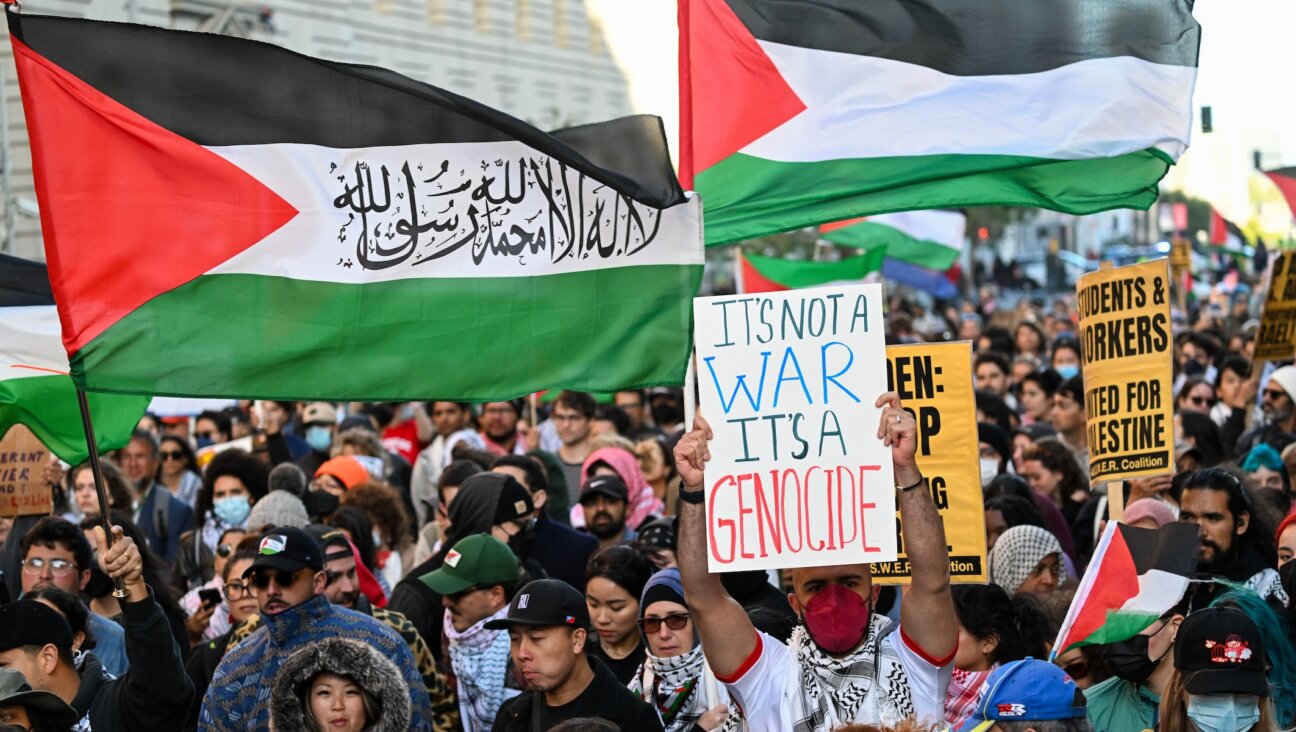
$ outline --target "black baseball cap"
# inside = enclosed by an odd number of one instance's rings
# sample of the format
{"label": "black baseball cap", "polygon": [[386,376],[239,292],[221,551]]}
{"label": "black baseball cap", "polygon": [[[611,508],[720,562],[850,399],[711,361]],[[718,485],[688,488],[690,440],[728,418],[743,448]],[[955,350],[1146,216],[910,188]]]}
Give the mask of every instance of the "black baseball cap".
{"label": "black baseball cap", "polygon": [[244,573],[244,578],[259,569],[272,569],[295,573],[306,568],[323,571],[323,553],[317,540],[303,529],[292,527],[278,527],[266,531],[258,543],[258,556]]}
{"label": "black baseball cap", "polygon": [[602,494],[617,500],[628,502],[628,489],[624,481],[618,476],[605,474],[591,477],[586,483],[580,495],[580,502],[584,502],[590,497],[597,494]]}
{"label": "black baseball cap", "polygon": [[316,523],[308,525],[303,529],[316,540],[324,554],[324,562],[340,559],[352,558],[351,544],[345,533],[334,527]]}
{"label": "black baseball cap", "polygon": [[0,652],[24,646],[43,646],[51,643],[60,649],[71,649],[73,642],[73,634],[67,621],[62,615],[48,606],[36,600],[20,600],[0,608]]}
{"label": "black baseball cap", "polygon": [[569,584],[557,579],[542,579],[532,581],[520,589],[510,604],[507,617],[487,622],[484,626],[489,629],[504,629],[518,625],[536,627],[563,626],[588,629],[590,622],[589,612],[583,595]]}
{"label": "black baseball cap", "polygon": [[1185,690],[1191,694],[1252,694],[1262,697],[1269,697],[1268,681],[1265,674],[1266,656],[1263,640],[1256,625],[1243,611],[1229,607],[1208,607],[1189,614],[1182,623],[1175,639],[1175,665],[1185,680]]}

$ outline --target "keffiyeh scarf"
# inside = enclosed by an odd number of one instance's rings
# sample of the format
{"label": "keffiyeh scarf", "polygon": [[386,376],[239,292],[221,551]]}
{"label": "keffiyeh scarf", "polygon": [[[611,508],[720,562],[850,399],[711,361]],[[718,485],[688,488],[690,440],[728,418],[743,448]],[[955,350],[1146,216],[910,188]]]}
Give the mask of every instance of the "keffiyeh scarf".
{"label": "keffiyeh scarf", "polygon": [[484,627],[487,622],[507,616],[507,605],[494,615],[484,619],[462,632],[456,631],[451,622],[448,610],[444,615],[443,629],[448,641],[452,667],[457,678],[461,709],[471,717],[471,726],[465,721],[465,728],[477,730],[490,729],[505,698],[505,676],[508,667],[510,646],[508,632],[501,630],[489,630]]}
{"label": "keffiyeh scarf", "polygon": [[1066,581],[1065,565],[1061,562],[1062,549],[1058,539],[1045,528],[1020,524],[1005,531],[996,542],[988,557],[989,580],[1007,591],[1010,595],[1014,594],[1031,575],[1042,560],[1052,553],[1059,556],[1058,585]]}
{"label": "keffiyeh scarf", "polygon": [[855,651],[841,658],[830,656],[814,643],[804,625],[797,625],[788,643],[796,655],[801,667],[802,692],[806,716],[796,721],[794,732],[810,732],[832,728],[854,721],[863,704],[872,696],[878,707],[878,715],[882,721],[896,721],[914,716],[914,709],[909,690],[909,682],[901,660],[892,648],[880,642],[893,628],[893,622],[882,616],[874,615],[866,641]]}
{"label": "keffiyeh scarf", "polygon": [[951,728],[957,729],[974,711],[986,682],[997,664],[984,671],[965,671],[954,668],[945,701],[946,721]]}
{"label": "keffiyeh scarf", "polygon": [[[689,729],[710,708],[704,687],[707,673],[704,654],[699,644],[688,652],[678,656],[662,658],[646,653],[646,659],[629,686],[631,691],[656,709],[666,732],[682,732]],[[716,703],[726,702],[731,712],[724,723],[711,732],[725,732],[741,729],[741,714],[736,705],[727,699]]]}

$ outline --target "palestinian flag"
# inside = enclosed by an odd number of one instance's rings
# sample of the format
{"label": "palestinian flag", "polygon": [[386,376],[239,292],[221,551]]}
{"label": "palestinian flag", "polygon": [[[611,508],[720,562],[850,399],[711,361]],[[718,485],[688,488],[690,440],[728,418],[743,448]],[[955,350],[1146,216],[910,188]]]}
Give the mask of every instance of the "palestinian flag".
{"label": "palestinian flag", "polygon": [[959,259],[965,243],[966,217],[961,213],[946,211],[909,211],[861,218],[821,225],[818,230],[823,238],[838,245],[867,249],[885,245],[888,258],[931,270],[946,271]]}
{"label": "palestinian flag", "polygon": [[751,293],[774,292],[844,283],[857,284],[868,275],[879,271],[882,265],[884,249],[876,249],[857,256],[853,256],[837,261],[794,261],[736,252],[736,277],[738,294]]}
{"label": "palestinian flag", "polygon": [[[60,459],[75,465],[88,458],[88,450],[74,384],[68,373],[68,360],[60,339],[59,321],[44,264],[0,254],[0,438],[16,424],[24,424]],[[97,442],[103,452],[124,447],[149,402],[149,397],[93,394],[87,395]]]}
{"label": "palestinian flag", "polygon": [[[1296,217],[1296,167],[1288,167],[1263,172],[1279,189],[1292,212]],[[708,216],[710,213],[710,204],[708,200]]]}
{"label": "palestinian flag", "polygon": [[1196,565],[1198,531],[1195,525],[1175,522],[1157,530],[1133,527],[1110,520],[1107,525],[1073,600],[1052,650],[1053,658],[1075,646],[1113,643],[1132,637],[1151,625],[1182,599]]}
{"label": "palestinian flag", "polygon": [[699,202],[684,195],[673,172],[660,119],[643,115],[548,134],[486,106],[385,70],[312,59],[275,46],[226,36],[8,12],[10,29],[30,138],[47,258],[73,377],[90,390],[180,396],[402,401],[412,399],[489,400],[558,387],[599,391],[682,382],[691,337],[691,301],[703,274]]}
{"label": "palestinian flag", "polygon": [[1082,215],[1120,207],[1148,208],[1157,198],[1159,180],[1188,147],[1200,30],[1191,14],[1192,0],[952,0],[843,2],[839,0],[679,0],[682,181],[706,200],[706,244],[714,245],[857,216],[896,211],[982,205],[1035,206]]}
{"label": "palestinian flag", "polygon": [[1212,207],[1211,214],[1210,244],[1220,246],[1239,247],[1246,241],[1241,229],[1232,222],[1222,216],[1217,210]]}

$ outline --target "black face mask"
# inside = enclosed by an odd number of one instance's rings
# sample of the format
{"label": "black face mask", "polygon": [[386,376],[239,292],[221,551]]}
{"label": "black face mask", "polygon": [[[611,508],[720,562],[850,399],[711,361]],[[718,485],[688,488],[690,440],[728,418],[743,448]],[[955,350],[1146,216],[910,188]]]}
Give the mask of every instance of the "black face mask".
{"label": "black face mask", "polygon": [[112,578],[101,569],[97,561],[93,561],[90,570],[90,577],[82,593],[85,597],[92,598],[100,598],[109,595],[115,588],[115,584]]}
{"label": "black face mask", "polygon": [[1181,366],[1181,371],[1185,376],[1190,377],[1200,376],[1206,373],[1207,367],[1194,359],[1189,359]]}
{"label": "black face mask", "polygon": [[325,490],[308,490],[306,494],[302,497],[302,501],[309,516],[313,518],[323,518],[331,515],[338,509],[341,499]]}
{"label": "black face mask", "polygon": [[509,537],[508,542],[508,546],[519,560],[527,560],[535,542],[535,533],[534,528],[527,528]]}
{"label": "black face mask", "polygon": [[1149,644],[1150,636],[1137,635],[1127,640],[1113,643],[1107,645],[1108,663],[1117,677],[1138,684],[1144,682],[1158,667],[1162,659],[1160,658],[1154,660],[1149,658]]}
{"label": "black face mask", "polygon": [[659,426],[675,424],[681,420],[679,408],[671,401],[660,401],[652,405],[650,409],[655,424]]}

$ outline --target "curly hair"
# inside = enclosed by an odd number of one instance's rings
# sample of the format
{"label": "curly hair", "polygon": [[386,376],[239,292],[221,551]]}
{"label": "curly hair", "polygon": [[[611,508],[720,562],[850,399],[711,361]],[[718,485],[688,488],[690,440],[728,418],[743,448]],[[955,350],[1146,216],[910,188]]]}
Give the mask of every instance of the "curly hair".
{"label": "curly hair", "polygon": [[394,489],[384,484],[370,482],[350,489],[341,500],[342,506],[352,506],[365,512],[391,548],[399,550],[404,548],[411,542],[407,530],[409,523],[408,515],[404,508],[400,494]]}
{"label": "curly hair", "polygon": [[203,485],[198,494],[195,507],[197,517],[200,522],[212,509],[214,486],[218,478],[228,476],[238,479],[248,490],[252,504],[267,494],[269,479],[269,466],[241,449],[229,448],[215,455],[204,472]]}
{"label": "curly hair", "polygon": [[1059,494],[1064,497],[1070,495],[1077,490],[1089,490],[1089,483],[1086,477],[1081,471],[1080,467],[1070,449],[1060,441],[1054,438],[1046,438],[1024,448],[1022,462],[1030,460],[1038,461],[1046,469],[1061,476]]}

